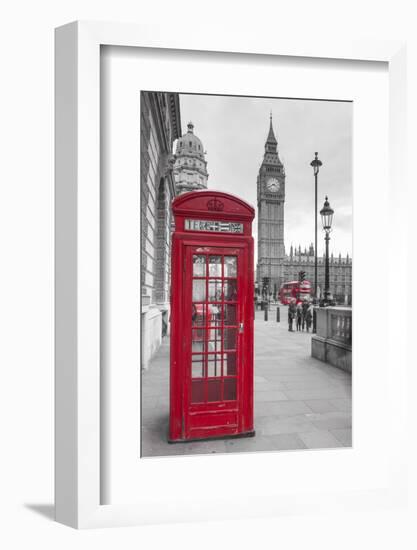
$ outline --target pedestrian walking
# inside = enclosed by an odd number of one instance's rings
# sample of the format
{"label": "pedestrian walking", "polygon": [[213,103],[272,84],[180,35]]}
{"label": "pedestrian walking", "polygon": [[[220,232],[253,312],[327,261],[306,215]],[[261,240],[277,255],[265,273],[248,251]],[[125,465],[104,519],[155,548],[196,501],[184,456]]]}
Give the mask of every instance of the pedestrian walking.
{"label": "pedestrian walking", "polygon": [[289,331],[293,331],[293,321],[296,315],[296,309],[297,311],[296,305],[296,301],[293,297],[289,303],[288,310],[288,323],[289,327],[288,329]]}
{"label": "pedestrian walking", "polygon": [[310,303],[306,312],[306,329],[308,333],[310,328],[311,327],[313,316],[313,308],[311,303]]}
{"label": "pedestrian walking", "polygon": [[303,314],[301,301],[299,302],[296,307],[296,327],[297,331],[301,331],[302,319]]}
{"label": "pedestrian walking", "polygon": [[309,305],[307,298],[304,298],[302,305],[302,328],[303,332],[306,326],[306,316]]}

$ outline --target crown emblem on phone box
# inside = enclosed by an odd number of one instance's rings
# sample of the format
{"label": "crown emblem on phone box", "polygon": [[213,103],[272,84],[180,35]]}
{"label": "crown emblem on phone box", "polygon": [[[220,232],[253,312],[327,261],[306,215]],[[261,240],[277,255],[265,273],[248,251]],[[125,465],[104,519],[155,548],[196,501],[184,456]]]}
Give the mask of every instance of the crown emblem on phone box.
{"label": "crown emblem on phone box", "polygon": [[223,211],[224,207],[224,203],[219,200],[215,198],[207,202],[207,206],[208,210],[217,211]]}

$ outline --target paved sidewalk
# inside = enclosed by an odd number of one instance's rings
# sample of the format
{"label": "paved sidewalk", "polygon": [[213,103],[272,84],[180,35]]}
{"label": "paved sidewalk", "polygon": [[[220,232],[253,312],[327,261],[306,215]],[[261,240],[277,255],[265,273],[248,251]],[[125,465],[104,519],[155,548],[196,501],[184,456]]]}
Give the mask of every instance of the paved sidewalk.
{"label": "paved sidewalk", "polygon": [[169,339],[166,338],[152,361],[149,370],[142,373],[142,456],[158,456],[256,451],[332,448],[351,446],[351,375],[311,357],[311,335],[304,332],[288,332],[286,308],[281,306],[281,323],[275,323],[276,307],[269,312],[269,321],[265,322],[261,311],[256,311],[255,331],[255,437],[248,438],[172,444],[167,443],[169,407]]}

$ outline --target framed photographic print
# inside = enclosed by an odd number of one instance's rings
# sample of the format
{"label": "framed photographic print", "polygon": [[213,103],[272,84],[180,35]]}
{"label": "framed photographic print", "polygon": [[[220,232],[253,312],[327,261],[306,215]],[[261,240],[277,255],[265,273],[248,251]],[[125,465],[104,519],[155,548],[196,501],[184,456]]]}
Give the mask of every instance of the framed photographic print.
{"label": "framed photographic print", "polygon": [[[142,376],[141,439],[142,456],[152,456],[351,447],[351,413],[352,221],[352,102],[141,91],[141,239],[142,274],[141,353]],[[315,185],[322,161],[310,151],[312,142],[321,150],[322,157],[332,159],[321,171],[322,204],[316,209]],[[316,213],[326,229],[320,231],[320,249],[315,253],[318,238]],[[158,132],[167,134],[165,152],[158,142]],[[159,120],[169,121],[173,128],[157,125]],[[326,197],[331,196],[333,209]]]}
{"label": "framed photographic print", "polygon": [[[56,512],[58,521],[77,527],[261,516],[315,509],[361,507],[393,502],[404,493],[405,478],[390,475],[404,462],[403,434],[388,419],[401,416],[406,360],[391,343],[405,339],[391,314],[396,305],[386,290],[406,267],[374,273],[375,262],[397,247],[386,223],[387,215],[404,224],[393,205],[402,185],[404,45],[382,42],[323,45],[300,41],[297,46],[262,38],[256,43],[248,43],[244,34],[217,40],[204,35],[189,41],[168,32],[163,39],[139,27],[104,23],[75,23],[56,29]],[[390,337],[382,341],[380,323],[370,322],[370,309],[374,319],[385,319]],[[366,241],[370,217],[377,239]]]}

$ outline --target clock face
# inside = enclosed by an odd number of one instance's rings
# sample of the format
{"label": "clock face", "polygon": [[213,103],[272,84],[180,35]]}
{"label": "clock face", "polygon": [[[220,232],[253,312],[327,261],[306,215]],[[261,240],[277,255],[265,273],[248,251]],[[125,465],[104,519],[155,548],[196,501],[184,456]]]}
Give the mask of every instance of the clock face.
{"label": "clock face", "polygon": [[279,190],[280,186],[278,179],[272,177],[267,180],[266,184],[268,191],[275,192],[276,192]]}

